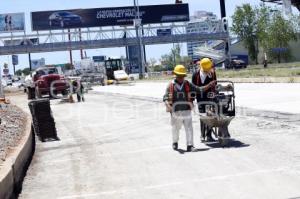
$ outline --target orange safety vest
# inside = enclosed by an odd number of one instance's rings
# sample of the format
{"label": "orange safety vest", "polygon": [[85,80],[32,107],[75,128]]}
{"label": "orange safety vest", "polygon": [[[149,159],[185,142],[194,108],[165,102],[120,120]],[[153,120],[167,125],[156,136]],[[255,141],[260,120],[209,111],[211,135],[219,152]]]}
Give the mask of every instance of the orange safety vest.
{"label": "orange safety vest", "polygon": [[[184,87],[185,95],[186,95],[188,100],[187,100],[189,103],[192,110],[193,107],[193,98],[191,97],[190,90],[191,90],[188,81],[184,81]],[[170,105],[172,106],[174,101],[174,96],[175,84],[172,82],[169,87],[169,96],[168,100]]]}

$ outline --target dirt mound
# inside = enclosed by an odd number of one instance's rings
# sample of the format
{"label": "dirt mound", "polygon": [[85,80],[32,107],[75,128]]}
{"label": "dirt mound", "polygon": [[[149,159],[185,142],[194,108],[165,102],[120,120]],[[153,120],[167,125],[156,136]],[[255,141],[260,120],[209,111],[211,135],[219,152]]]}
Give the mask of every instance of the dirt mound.
{"label": "dirt mound", "polygon": [[6,157],[8,153],[11,148],[17,146],[23,134],[26,124],[26,115],[22,110],[17,107],[13,105],[0,104],[0,157],[0,162],[5,160]]}

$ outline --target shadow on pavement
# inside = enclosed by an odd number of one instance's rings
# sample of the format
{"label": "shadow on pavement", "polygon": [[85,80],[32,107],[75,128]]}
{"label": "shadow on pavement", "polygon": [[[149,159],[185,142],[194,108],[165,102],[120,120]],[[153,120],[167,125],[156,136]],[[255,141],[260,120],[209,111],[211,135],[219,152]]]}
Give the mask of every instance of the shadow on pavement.
{"label": "shadow on pavement", "polygon": [[187,152],[186,150],[181,149],[177,149],[176,151],[181,154],[189,153],[200,152],[207,151],[211,148],[200,148],[202,149],[197,148],[199,149],[195,149],[191,152]]}
{"label": "shadow on pavement", "polygon": [[204,144],[211,148],[237,148],[248,147],[251,145],[247,144],[246,144],[240,141],[232,139],[228,144],[229,145],[223,146],[218,142],[214,142],[206,143]]}

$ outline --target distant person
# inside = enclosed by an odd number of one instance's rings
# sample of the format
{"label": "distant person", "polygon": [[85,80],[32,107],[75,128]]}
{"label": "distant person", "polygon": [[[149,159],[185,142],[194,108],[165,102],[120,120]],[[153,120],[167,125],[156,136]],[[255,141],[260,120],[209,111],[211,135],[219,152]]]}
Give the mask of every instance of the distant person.
{"label": "distant person", "polygon": [[264,53],[264,59],[263,64],[264,68],[267,68],[268,64],[268,62],[267,53]]}
{"label": "distant person", "polygon": [[73,92],[76,93],[77,97],[77,101],[80,102],[82,101],[83,102],[85,101],[84,96],[84,87],[81,81],[79,80],[74,80],[72,83],[73,88]]}
{"label": "distant person", "polygon": [[5,30],[8,31],[9,29],[9,15],[5,15],[5,21],[4,19],[5,23]]}
{"label": "distant person", "polygon": [[11,31],[13,29],[12,26],[12,16],[10,14],[8,20],[9,30]]}

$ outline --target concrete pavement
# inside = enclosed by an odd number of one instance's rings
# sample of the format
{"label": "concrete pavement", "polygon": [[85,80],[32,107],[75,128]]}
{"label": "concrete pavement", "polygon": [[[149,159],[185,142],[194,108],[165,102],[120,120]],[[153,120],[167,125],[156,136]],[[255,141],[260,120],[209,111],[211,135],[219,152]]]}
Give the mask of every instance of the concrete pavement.
{"label": "concrete pavement", "polygon": [[[235,140],[229,148],[222,149],[217,143],[206,145],[200,143],[198,118],[194,115],[195,142],[199,152],[185,153],[185,134],[181,132],[180,148],[184,150],[176,152],[171,149],[171,138],[170,119],[162,104],[154,101],[142,100],[99,93],[86,95],[86,103],[62,104],[57,101],[52,101],[52,107],[59,135],[62,141],[43,143],[38,142],[35,156],[25,179],[20,199],[49,199],[57,198],[62,199],[85,198],[89,199],[122,198],[130,199],[141,198],[151,199],[156,198],[167,199],[188,198],[223,198],[249,198],[276,199],[300,197],[300,149],[299,142],[300,116],[247,109],[240,110],[236,119],[232,122],[230,129],[232,136]],[[26,103],[25,96],[19,96],[12,99],[26,109]]]}
{"label": "concrete pavement", "polygon": [[[235,84],[236,94],[236,106],[262,110],[277,111],[282,112],[300,114],[300,83],[238,83]],[[146,97],[152,97],[162,99],[166,87],[169,82],[145,82],[143,83],[137,83],[133,86],[122,85],[102,87],[98,86],[93,88],[97,92],[101,92],[116,93]]]}

